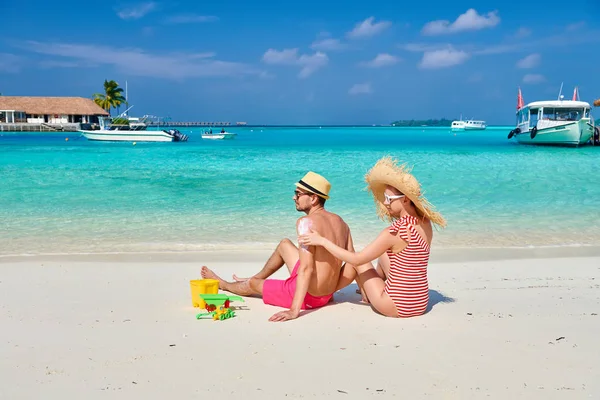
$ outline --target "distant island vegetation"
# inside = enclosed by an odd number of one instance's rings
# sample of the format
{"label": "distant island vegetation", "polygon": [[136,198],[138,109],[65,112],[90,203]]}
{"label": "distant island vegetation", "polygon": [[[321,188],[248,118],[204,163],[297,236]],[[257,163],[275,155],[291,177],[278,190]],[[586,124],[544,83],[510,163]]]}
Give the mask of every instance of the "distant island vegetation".
{"label": "distant island vegetation", "polygon": [[391,123],[392,126],[405,127],[427,126],[436,127],[450,127],[453,121],[443,118],[441,119],[415,120],[401,120],[395,121]]}

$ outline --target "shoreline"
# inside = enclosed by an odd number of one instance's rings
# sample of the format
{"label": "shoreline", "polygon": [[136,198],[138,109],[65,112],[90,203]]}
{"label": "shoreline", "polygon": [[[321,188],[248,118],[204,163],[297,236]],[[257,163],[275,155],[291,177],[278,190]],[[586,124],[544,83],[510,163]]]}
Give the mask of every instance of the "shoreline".
{"label": "shoreline", "polygon": [[[12,263],[31,262],[118,262],[122,263],[197,262],[249,262],[256,263],[265,262],[273,251],[264,249],[256,250],[229,250],[189,251],[157,252],[116,252],[94,253],[50,253],[28,254],[10,254],[0,255],[0,265]],[[539,259],[600,257],[600,246],[590,245],[565,245],[563,246],[500,247],[484,247],[480,248],[468,247],[456,248],[452,247],[432,249],[429,263],[447,263]]]}

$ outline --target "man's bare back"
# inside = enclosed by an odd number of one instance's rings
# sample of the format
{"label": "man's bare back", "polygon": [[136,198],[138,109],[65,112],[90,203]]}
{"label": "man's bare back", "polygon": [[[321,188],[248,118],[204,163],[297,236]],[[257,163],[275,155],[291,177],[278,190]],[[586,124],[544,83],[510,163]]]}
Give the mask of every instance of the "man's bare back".
{"label": "man's bare back", "polygon": [[[331,294],[335,291],[343,262],[335,257],[321,246],[314,246],[315,273],[311,277],[308,290],[308,293],[314,296],[323,296]],[[353,250],[349,227],[341,217],[323,209],[318,211],[300,219],[309,219],[311,222],[311,229],[317,232],[342,248],[349,250]],[[301,248],[300,251],[306,251]]]}

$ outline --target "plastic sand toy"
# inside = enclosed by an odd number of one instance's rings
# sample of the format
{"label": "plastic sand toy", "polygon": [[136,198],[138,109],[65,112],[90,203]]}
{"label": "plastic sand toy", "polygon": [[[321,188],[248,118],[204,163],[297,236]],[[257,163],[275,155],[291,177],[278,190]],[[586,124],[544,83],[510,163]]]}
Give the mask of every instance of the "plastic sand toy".
{"label": "plastic sand toy", "polygon": [[197,314],[195,318],[200,319],[209,317],[215,320],[223,320],[235,317],[235,313],[229,306],[231,301],[240,301],[244,302],[243,298],[239,296],[230,296],[223,294],[200,294],[200,296],[206,304],[205,308],[209,312]]}

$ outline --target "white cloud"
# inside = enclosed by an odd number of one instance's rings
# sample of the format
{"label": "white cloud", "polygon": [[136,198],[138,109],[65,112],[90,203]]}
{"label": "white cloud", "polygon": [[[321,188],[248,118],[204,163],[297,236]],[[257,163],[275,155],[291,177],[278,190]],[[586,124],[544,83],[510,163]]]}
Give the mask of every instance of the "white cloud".
{"label": "white cloud", "polygon": [[292,65],[296,65],[298,58],[298,51],[297,47],[292,49],[285,49],[280,51],[273,49],[268,49],[264,54],[262,58],[263,62],[269,64]]}
{"label": "white cloud", "polygon": [[179,14],[181,15],[176,15],[168,17],[165,21],[165,23],[170,24],[179,24],[194,23],[198,23],[211,22],[218,21],[218,17],[214,16],[208,16],[193,14]]}
{"label": "white cloud", "polygon": [[328,38],[317,40],[312,43],[310,47],[314,50],[327,51],[336,51],[345,49],[348,45],[341,43],[340,39]]}
{"label": "white cloud", "polygon": [[448,49],[429,51],[424,53],[421,61],[419,67],[423,69],[433,69],[446,68],[464,63],[469,57],[468,53],[460,50],[456,50],[451,47],[447,48]]}
{"label": "white cloud", "polygon": [[325,53],[318,52],[312,55],[301,55],[298,61],[303,67],[300,72],[299,77],[305,78],[311,75],[312,73],[328,64],[329,59]]}
{"label": "white cloud", "polygon": [[325,53],[317,52],[311,55],[305,54],[299,55],[297,47],[292,49],[285,49],[280,51],[273,49],[269,49],[263,54],[262,61],[268,64],[279,65],[293,65],[302,67],[298,76],[301,78],[305,78],[313,74],[314,72],[328,64],[329,58]]}
{"label": "white cloud", "polygon": [[132,75],[153,77],[178,80],[194,77],[223,76],[258,75],[262,72],[246,64],[217,60],[213,58],[214,53],[177,53],[177,52],[154,54],[138,49],[116,48],[100,45],[61,43],[45,43],[30,41],[20,46],[35,53],[63,57],[70,61],[80,60],[89,65],[111,65],[119,70]]}
{"label": "white cloud", "polygon": [[13,54],[7,53],[0,53],[0,72],[12,73],[16,73],[20,71],[21,63],[21,58]]}
{"label": "white cloud", "polygon": [[366,62],[362,63],[362,65],[373,68],[377,68],[394,65],[400,61],[400,58],[386,53],[379,53],[373,60]]}
{"label": "white cloud", "polygon": [[412,43],[408,43],[406,44],[402,44],[398,46],[400,48],[406,51],[413,52],[423,52],[439,50],[447,48],[450,45],[446,44],[434,44]]}
{"label": "white cloud", "polygon": [[353,30],[347,33],[347,37],[355,39],[356,38],[361,38],[374,36],[382,32],[386,29],[391,26],[391,22],[387,21],[383,21],[374,23],[375,17],[371,16],[363,21],[356,24]]}
{"label": "white cloud", "polygon": [[523,78],[523,82],[525,83],[532,84],[536,84],[541,83],[545,81],[545,77],[543,75],[539,74],[526,74]]}
{"label": "white cloud", "polygon": [[[536,39],[526,40],[517,40],[513,37],[506,41],[501,43],[485,45],[467,44],[461,45],[460,49],[474,55],[489,55],[513,53],[528,51],[533,52],[541,48],[558,47],[571,47],[576,44],[590,43],[588,44],[600,43],[600,30],[587,32],[585,36],[575,32],[565,32],[560,34],[542,37]],[[420,43],[407,43],[398,45],[400,49],[411,52],[425,52],[445,49],[452,45],[445,43],[430,44]]]}
{"label": "white cloud", "polygon": [[126,20],[129,19],[139,19],[143,17],[157,8],[157,3],[153,2],[147,2],[122,8],[116,12],[119,18]]}
{"label": "white cloud", "polygon": [[523,69],[528,69],[533,68],[539,65],[541,58],[540,54],[536,53],[527,56],[517,62],[517,67]]}
{"label": "white cloud", "polygon": [[447,20],[440,20],[432,21],[424,25],[421,31],[423,35],[431,35],[429,36],[455,33],[465,31],[471,31],[494,27],[500,23],[500,19],[497,14],[497,11],[490,12],[485,15],[479,15],[477,11],[471,8],[461,15],[452,23]]}
{"label": "white cloud", "polygon": [[368,94],[373,93],[372,88],[370,83],[363,83],[359,84],[355,84],[349,89],[348,93],[352,95],[364,94]]}

